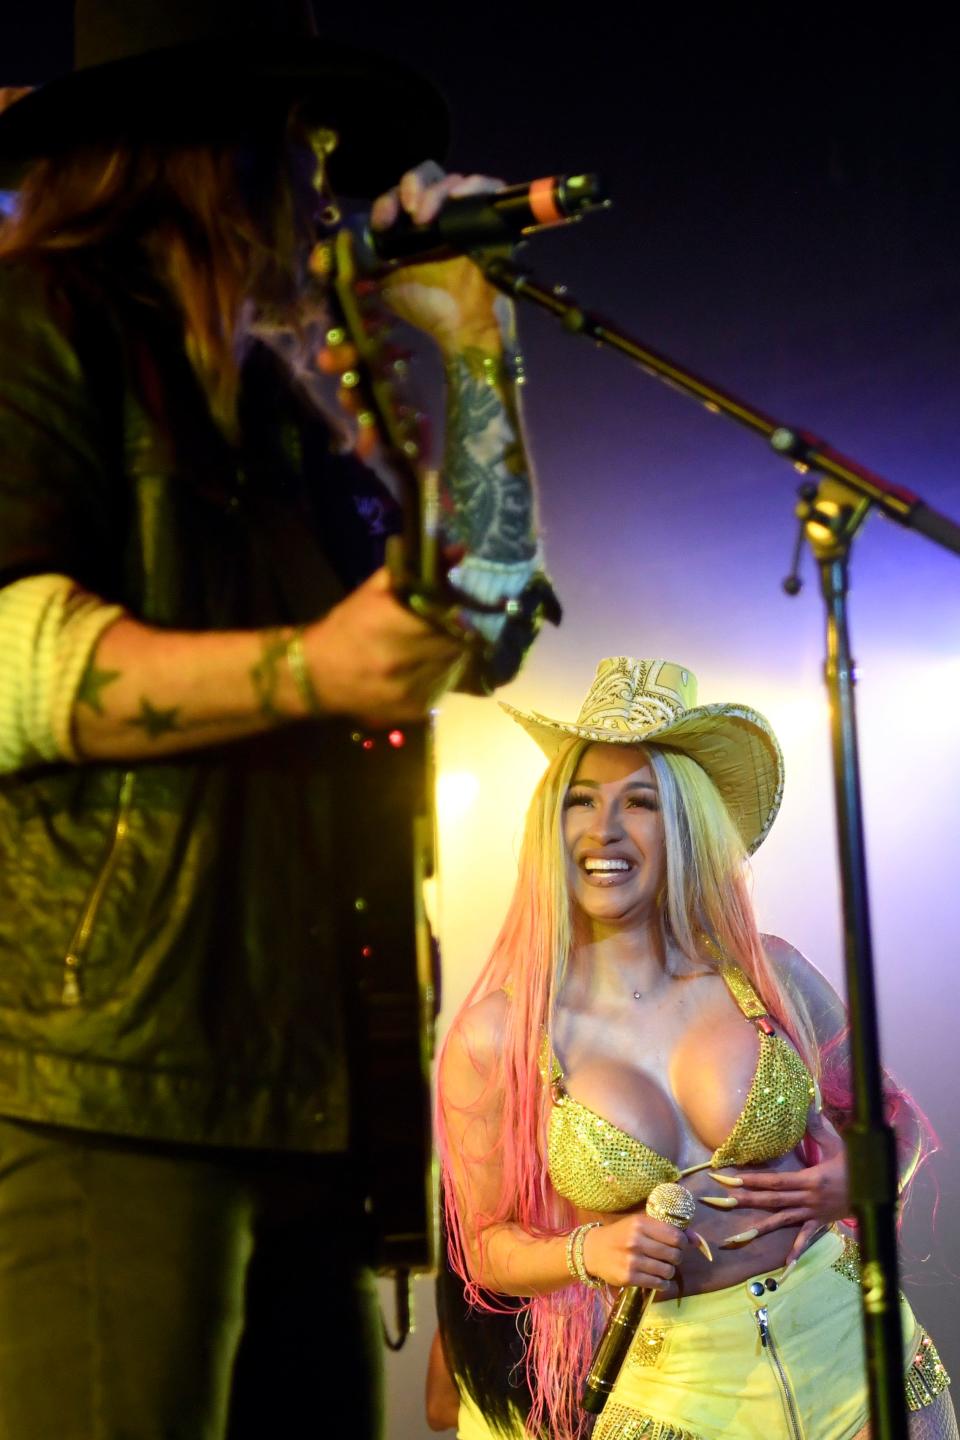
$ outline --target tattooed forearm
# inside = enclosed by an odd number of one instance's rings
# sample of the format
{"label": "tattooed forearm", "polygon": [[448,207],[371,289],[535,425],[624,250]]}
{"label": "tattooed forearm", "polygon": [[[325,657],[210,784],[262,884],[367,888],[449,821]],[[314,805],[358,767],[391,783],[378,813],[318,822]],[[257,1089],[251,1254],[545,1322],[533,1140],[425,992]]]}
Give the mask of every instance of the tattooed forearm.
{"label": "tattooed forearm", "polygon": [[101,695],[104,688],[122,675],[120,670],[97,669],[94,658],[92,658],[84,674],[76,694],[76,702],[87,706],[101,717],[104,713]]}
{"label": "tattooed forearm", "polygon": [[445,478],[454,509],[454,535],[474,556],[506,563],[527,559],[534,553],[532,489],[522,445],[520,422],[511,379],[502,360],[472,347],[451,359],[447,365],[448,401]]}
{"label": "tattooed forearm", "polygon": [[143,696],[140,703],[140,711],[134,716],[128,717],[123,723],[129,728],[142,729],[149,739],[156,740],[171,734],[188,734],[192,732],[199,732],[221,723],[218,717],[194,718],[184,715],[182,707],[178,705],[167,708],[156,706],[147,697]]}
{"label": "tattooed forearm", "polygon": [[270,630],[179,631],[144,624],[131,616],[122,616],[107,628],[98,646],[96,663],[83,677],[80,703],[74,705],[70,718],[77,757],[86,760],[147,761],[253,737],[320,711],[306,652],[291,659],[291,647],[309,627],[282,626]]}
{"label": "tattooed forearm", "polygon": [[287,648],[293,632],[289,630],[271,629],[263,632],[261,658],[250,670],[250,678],[261,714],[269,720],[280,721],[284,716],[275,703],[281,676],[281,668],[286,660]]}

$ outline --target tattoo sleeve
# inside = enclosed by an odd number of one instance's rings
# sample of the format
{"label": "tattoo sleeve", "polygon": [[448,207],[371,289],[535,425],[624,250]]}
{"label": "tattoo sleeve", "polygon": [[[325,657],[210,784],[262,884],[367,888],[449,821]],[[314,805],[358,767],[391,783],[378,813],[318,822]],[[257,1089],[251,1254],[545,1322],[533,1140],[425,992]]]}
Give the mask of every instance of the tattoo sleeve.
{"label": "tattoo sleeve", "polygon": [[446,434],[445,483],[453,509],[452,538],[462,543],[476,557],[508,564],[528,559],[535,551],[533,493],[525,455],[512,374],[504,360],[478,348],[467,348],[447,362],[448,405]]}

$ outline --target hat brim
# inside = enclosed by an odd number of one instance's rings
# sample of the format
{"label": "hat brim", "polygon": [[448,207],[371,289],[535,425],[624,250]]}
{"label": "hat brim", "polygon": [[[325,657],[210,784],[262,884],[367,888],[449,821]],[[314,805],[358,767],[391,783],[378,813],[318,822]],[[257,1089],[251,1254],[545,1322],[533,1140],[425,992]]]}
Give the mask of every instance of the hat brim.
{"label": "hat brim", "polygon": [[534,712],[523,712],[502,701],[500,707],[527,731],[551,760],[568,741],[580,739],[595,743],[641,747],[647,744],[681,751],[697,761],[713,781],[740,834],[748,853],[753,853],[767,836],[779,810],[783,795],[784,769],[781,748],[767,720],[752,708],[733,703],[704,705],[687,710],[680,718],[642,733],[599,729],[554,720]]}
{"label": "hat brim", "polygon": [[239,142],[256,137],[293,103],[299,101],[309,122],[336,130],[341,139],[330,161],[330,182],[342,194],[369,199],[391,187],[406,170],[426,159],[443,162],[449,145],[449,117],[445,102],[433,83],[406,67],[370,52],[334,45],[320,38],[251,40],[243,36],[233,42],[179,46],[87,68],[52,81],[17,101],[0,117],[0,184],[14,186],[30,162],[92,143],[147,142],[165,144]]}

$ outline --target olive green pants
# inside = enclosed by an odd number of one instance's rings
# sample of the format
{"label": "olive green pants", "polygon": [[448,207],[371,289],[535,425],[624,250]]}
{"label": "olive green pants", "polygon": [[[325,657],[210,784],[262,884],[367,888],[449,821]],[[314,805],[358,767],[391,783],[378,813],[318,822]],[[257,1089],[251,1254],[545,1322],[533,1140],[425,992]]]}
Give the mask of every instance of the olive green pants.
{"label": "olive green pants", "polygon": [[362,1263],[362,1228],[343,1159],[277,1156],[146,1145],[0,1119],[0,1440],[304,1440],[342,1434],[372,1439],[380,1434],[379,1333],[374,1282]]}

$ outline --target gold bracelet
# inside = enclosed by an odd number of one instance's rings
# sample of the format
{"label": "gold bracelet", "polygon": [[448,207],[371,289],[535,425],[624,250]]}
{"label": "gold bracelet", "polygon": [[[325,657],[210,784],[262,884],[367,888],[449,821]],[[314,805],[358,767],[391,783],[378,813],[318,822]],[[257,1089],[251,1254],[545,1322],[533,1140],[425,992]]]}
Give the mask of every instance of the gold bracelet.
{"label": "gold bracelet", "polygon": [[309,715],[317,717],[323,716],[325,712],[315,688],[303,651],[302,640],[305,626],[301,625],[295,628],[285,646],[285,657],[297,690]]}
{"label": "gold bracelet", "polygon": [[602,1222],[595,1221],[582,1224],[573,1231],[568,1239],[568,1268],[582,1284],[594,1289],[603,1288],[604,1282],[590,1274],[585,1265],[583,1254],[586,1234],[594,1228],[598,1228]]}

